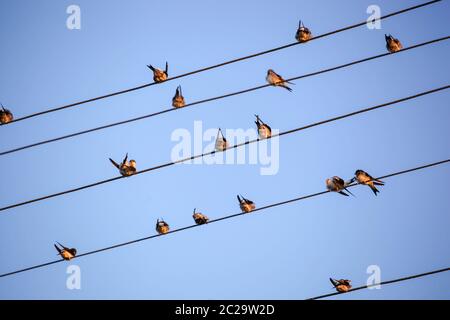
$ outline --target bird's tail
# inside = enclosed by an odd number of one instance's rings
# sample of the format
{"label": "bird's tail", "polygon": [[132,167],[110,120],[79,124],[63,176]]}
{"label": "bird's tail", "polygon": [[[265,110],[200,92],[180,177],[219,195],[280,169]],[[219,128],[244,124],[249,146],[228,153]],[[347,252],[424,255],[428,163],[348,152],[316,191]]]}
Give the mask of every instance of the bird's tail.
{"label": "bird's tail", "polygon": [[120,167],[115,161],[110,158],[109,157],[110,162],[118,169],[120,169]]}
{"label": "bird's tail", "polygon": [[377,196],[377,193],[381,192],[375,187],[376,186],[372,183],[370,184],[369,185],[369,186],[375,195]]}
{"label": "bird's tail", "polygon": [[290,92],[292,92],[292,89],[291,88],[284,84],[281,86],[286,89]]}
{"label": "bird's tail", "polygon": [[335,280],[331,278],[329,278],[330,281],[335,288],[337,284],[336,280]]}
{"label": "bird's tail", "polygon": [[346,188],[345,189],[346,191],[354,197],[356,196],[350,191]]}

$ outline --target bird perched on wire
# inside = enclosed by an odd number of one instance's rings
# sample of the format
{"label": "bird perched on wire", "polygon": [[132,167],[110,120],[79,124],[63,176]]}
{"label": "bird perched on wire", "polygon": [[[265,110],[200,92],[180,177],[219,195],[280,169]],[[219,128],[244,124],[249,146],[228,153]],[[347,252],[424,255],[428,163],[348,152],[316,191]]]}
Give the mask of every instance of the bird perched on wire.
{"label": "bird perched on wire", "polygon": [[168,233],[170,229],[168,224],[162,219],[157,219],[156,226],[156,231],[160,234],[164,234]]}
{"label": "bird perched on wire", "polygon": [[333,285],[336,290],[341,293],[347,292],[352,288],[351,283],[350,285],[351,280],[343,279],[338,280],[330,278],[330,281]]}
{"label": "bird perched on wire", "polygon": [[326,186],[328,190],[333,192],[337,192],[345,196],[347,196],[349,195],[342,190],[346,190],[349,193],[354,196],[350,191],[346,188],[347,184],[343,179],[337,176],[334,176],[331,178],[326,179]]}
{"label": "bird perched on wire", "polygon": [[194,209],[193,214],[193,218],[196,224],[199,225],[205,224],[208,223],[209,219],[206,215],[201,214],[203,213],[196,212],[196,209]]}
{"label": "bird perched on wire", "polygon": [[271,137],[272,135],[272,131],[270,126],[265,123],[260,119],[258,115],[255,115],[256,119],[255,123],[257,127],[258,133],[260,139],[266,139]]}
{"label": "bird perched on wire", "polygon": [[155,68],[151,65],[147,65],[147,67],[153,71],[153,78],[154,82],[158,83],[166,81],[168,77],[168,62],[166,62],[165,69],[166,70],[160,70],[162,69]]}
{"label": "bird perched on wire", "polygon": [[7,109],[4,108],[3,104],[0,104],[1,105],[0,114],[0,123],[2,124],[6,124],[12,121],[13,121],[13,115],[11,111]]}
{"label": "bird perched on wire", "polygon": [[241,195],[237,195],[237,198],[239,202],[240,208],[242,211],[248,213],[254,210],[255,209],[255,205],[253,201],[250,200],[245,198]]}
{"label": "bird perched on wire", "polygon": [[296,33],[295,37],[297,41],[301,43],[309,41],[312,37],[312,34],[310,30],[306,27],[304,25],[300,19],[299,24],[299,26]]}
{"label": "bird perched on wire", "polygon": [[288,90],[288,91],[292,91],[292,89],[286,85],[288,84],[286,83],[292,84],[294,84],[285,80],[279,75],[271,69],[270,68],[267,72],[266,81],[270,84],[274,86],[279,86],[284,88]]}
{"label": "bird perched on wire", "polygon": [[404,48],[403,47],[400,41],[392,36],[393,35],[386,35],[385,33],[386,46],[387,50],[391,53],[394,53],[399,51]]}
{"label": "bird perched on wire", "polygon": [[[76,256],[77,250],[74,248],[68,248],[62,245],[58,242],[54,245],[54,246],[58,252],[59,255],[65,260],[70,260]],[[58,244],[60,247],[57,246],[57,244]]]}
{"label": "bird perched on wire", "polygon": [[136,173],[137,171],[136,165],[136,161],[134,160],[127,161],[128,157],[128,152],[120,165],[110,158],[109,159],[113,165],[117,168],[122,176],[130,176]]}
{"label": "bird perched on wire", "polygon": [[227,141],[220,128],[219,127],[215,143],[215,147],[216,151],[222,151],[226,150],[229,146],[228,142]]}
{"label": "bird perched on wire", "polygon": [[176,92],[172,100],[172,106],[176,108],[180,108],[185,106],[185,100],[182,94],[182,91],[181,86],[178,86],[176,90]]}
{"label": "bird perched on wire", "polygon": [[350,181],[352,182],[356,180],[359,184],[361,184],[369,186],[376,196],[380,191],[375,187],[375,185],[382,186],[384,185],[384,182],[378,179],[373,178],[371,175],[366,172],[362,170],[359,169],[355,171],[355,177]]}

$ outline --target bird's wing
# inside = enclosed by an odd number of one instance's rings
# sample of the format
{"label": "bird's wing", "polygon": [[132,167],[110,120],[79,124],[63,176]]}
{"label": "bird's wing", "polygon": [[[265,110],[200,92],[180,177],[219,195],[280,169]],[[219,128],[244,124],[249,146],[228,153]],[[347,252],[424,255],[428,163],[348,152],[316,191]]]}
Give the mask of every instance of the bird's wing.
{"label": "bird's wing", "polygon": [[58,242],[57,242],[63,249],[68,250],[70,249],[64,246]]}
{"label": "bird's wing", "polygon": [[115,161],[110,158],[109,159],[114,166],[118,169],[120,169],[120,167]]}
{"label": "bird's wing", "polygon": [[55,244],[54,245],[55,249],[57,250],[59,254],[61,253],[61,249]]}

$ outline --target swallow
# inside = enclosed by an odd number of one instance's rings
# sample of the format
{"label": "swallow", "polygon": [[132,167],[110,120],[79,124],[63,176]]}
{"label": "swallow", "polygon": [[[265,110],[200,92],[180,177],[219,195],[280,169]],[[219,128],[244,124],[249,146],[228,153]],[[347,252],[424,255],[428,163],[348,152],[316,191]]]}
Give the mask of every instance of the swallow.
{"label": "swallow", "polygon": [[215,146],[216,151],[222,151],[226,150],[229,146],[229,145],[220,128],[219,127],[216,139]]}
{"label": "swallow", "polygon": [[154,82],[158,83],[166,81],[168,77],[168,64],[166,61],[165,69],[164,71],[160,69],[156,68],[155,68],[151,65],[147,65],[147,67],[153,71],[153,78]]}
{"label": "swallow", "polygon": [[279,86],[284,88],[291,92],[292,90],[291,88],[286,85],[286,83],[292,84],[294,84],[285,80],[279,75],[271,69],[270,68],[267,72],[266,81],[270,84],[274,86]]}
{"label": "swallow", "polygon": [[120,165],[110,158],[109,159],[113,165],[117,168],[122,176],[130,176],[136,173],[137,171],[136,165],[136,161],[134,160],[127,161],[128,157],[128,152]]}
{"label": "swallow", "polygon": [[58,242],[56,243],[61,247],[58,247],[55,243],[54,246],[58,252],[59,255],[65,260],[70,260],[76,256],[77,250],[74,248],[68,248],[62,245]]}
{"label": "swallow", "polygon": [[387,50],[391,53],[394,53],[399,51],[404,48],[403,47],[400,41],[392,36],[393,35],[386,35],[385,33],[386,46]]}
{"label": "swallow", "polygon": [[0,114],[0,123],[2,124],[6,124],[12,121],[13,121],[13,115],[10,110],[4,108],[3,104],[0,104],[1,105]]}
{"label": "swallow", "polygon": [[330,278],[330,281],[338,292],[342,293],[347,292],[352,288],[351,283],[350,285],[351,280],[343,279],[338,280]]}
{"label": "swallow", "polygon": [[208,223],[209,219],[207,216],[202,214],[203,213],[196,212],[196,209],[194,209],[193,216],[193,218],[196,224],[199,225],[205,224]]}
{"label": "swallow", "polygon": [[240,208],[243,212],[248,213],[254,210],[255,209],[255,205],[254,202],[245,198],[241,195],[237,195],[237,198],[239,202]]}
{"label": "swallow", "polygon": [[355,180],[360,184],[366,185],[369,186],[376,196],[380,191],[375,187],[375,185],[382,186],[384,185],[384,182],[378,179],[373,178],[371,175],[362,170],[358,169],[355,173],[355,177],[352,182]]}
{"label": "swallow", "polygon": [[168,233],[170,229],[168,224],[162,219],[161,220],[157,219],[156,226],[156,231],[160,234],[164,234]]}
{"label": "swallow", "polygon": [[172,102],[172,106],[176,108],[180,108],[185,106],[185,100],[182,94],[182,91],[181,86],[178,86],[176,90],[175,96],[173,97]]}
{"label": "swallow", "polygon": [[312,34],[310,30],[306,27],[304,25],[300,19],[299,24],[299,26],[295,36],[296,40],[301,43],[309,41],[312,37]]}
{"label": "swallow", "polygon": [[259,117],[258,115],[255,115],[256,119],[255,123],[257,127],[258,132],[260,139],[266,139],[271,137],[272,135],[271,127],[263,122]]}
{"label": "swallow", "polygon": [[328,190],[330,191],[337,192],[345,196],[348,196],[348,194],[341,190],[345,190],[350,194],[354,196],[350,191],[346,188],[347,184],[343,179],[337,176],[334,176],[334,177],[326,179],[326,185]]}

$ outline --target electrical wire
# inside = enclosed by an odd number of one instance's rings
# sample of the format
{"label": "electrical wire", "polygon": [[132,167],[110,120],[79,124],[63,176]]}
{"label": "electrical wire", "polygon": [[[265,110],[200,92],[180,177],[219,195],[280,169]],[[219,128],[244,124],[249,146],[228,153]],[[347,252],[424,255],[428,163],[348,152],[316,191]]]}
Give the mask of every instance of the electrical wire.
{"label": "electrical wire", "polygon": [[[310,128],[339,120],[385,107],[409,100],[448,89],[450,85],[446,85],[441,87],[426,91],[385,103],[349,113],[311,124],[275,134],[266,140],[304,130]],[[0,211],[8,210],[13,208],[56,197],[75,192],[121,179],[126,178],[131,178],[132,176],[127,177],[120,176],[100,181],[79,187],[41,197],[10,205],[0,208]],[[136,172],[133,176],[145,173],[167,167],[180,163],[211,155],[218,153],[225,152],[223,151],[213,151],[200,154],[170,162]],[[231,146],[227,149],[225,151],[233,149],[253,143],[259,142],[261,140],[259,139],[248,140],[248,141]]]}
{"label": "electrical wire", "polygon": [[[141,238],[125,242],[95,250],[83,253],[76,256],[71,260],[76,259],[86,256],[114,249],[125,246],[166,235],[183,231],[202,226],[195,224],[170,231],[164,235],[160,234],[157,234]],[[271,204],[254,209],[250,214],[257,212],[291,203],[296,202],[326,194],[331,192],[329,191],[323,191],[315,193]],[[404,170],[392,173],[375,178],[376,179],[385,179],[400,175],[401,175],[448,163],[450,162],[450,158],[439,161]],[[1,278],[51,265],[65,261],[66,260],[61,259],[49,262],[18,270],[2,274],[0,274],[0,278]],[[248,215],[249,213],[240,212],[238,213],[211,220],[207,223],[209,224],[233,218],[244,215]],[[347,186],[347,188],[355,187],[358,183],[352,183]]]}
{"label": "electrical wire", "polygon": [[[7,124],[10,124],[46,114],[77,106],[91,102],[116,96],[146,88],[154,85],[158,83],[153,82],[122,90],[103,95],[54,108],[27,115],[16,119]],[[185,77],[217,68],[245,60],[264,55],[291,47],[301,44],[300,42],[295,42],[289,44],[252,54],[231,60],[207,67],[206,67],[168,78],[165,82]],[[443,1],[441,0],[433,0],[397,11],[380,17],[371,21],[378,21],[414,10]],[[339,29],[316,36],[310,39],[308,42],[333,35],[345,31],[366,25],[368,21],[365,21],[355,24]]]}
{"label": "electrical wire", "polygon": [[[177,110],[181,110],[191,106],[198,105],[213,101],[251,92],[272,86],[270,84],[266,84],[239,91],[218,96],[201,100],[186,104],[183,108],[171,108],[134,118],[113,123],[85,130],[62,136],[19,147],[1,152],[0,151],[0,156],[6,155],[31,148],[74,137],[101,130],[141,120],[154,117],[166,113]],[[443,41],[448,40],[450,36],[444,37],[428,41],[408,47],[396,53],[385,53],[350,62],[333,67],[298,76],[287,79],[287,81],[293,81],[302,79],[333,71],[351,66],[372,60],[384,57],[428,45]]]}
{"label": "electrical wire", "polygon": [[372,287],[390,284],[404,281],[413,279],[427,276],[439,273],[450,271],[450,268],[445,268],[441,269],[423,273],[409,276],[405,277],[382,282],[358,287],[351,289],[347,292],[336,292],[319,296],[314,297],[306,299],[307,300],[316,300],[320,299],[337,295],[344,294],[364,289],[367,289]]}

